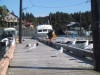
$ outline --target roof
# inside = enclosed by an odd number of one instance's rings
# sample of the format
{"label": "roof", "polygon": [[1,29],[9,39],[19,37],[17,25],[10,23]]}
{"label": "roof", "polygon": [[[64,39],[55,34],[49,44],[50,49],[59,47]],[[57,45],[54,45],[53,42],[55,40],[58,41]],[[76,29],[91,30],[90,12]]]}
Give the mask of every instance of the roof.
{"label": "roof", "polygon": [[68,26],[74,26],[77,25],[75,26],[79,25],[77,26],[81,25],[77,22],[70,22],[70,23],[66,25]]}
{"label": "roof", "polygon": [[4,28],[4,31],[16,30],[15,28]]}
{"label": "roof", "polygon": [[12,15],[16,17],[17,18],[19,17],[14,14],[10,13]]}
{"label": "roof", "polygon": [[44,25],[39,25],[37,26],[37,30],[42,29],[53,29],[52,26],[53,25],[48,25],[42,24]]}

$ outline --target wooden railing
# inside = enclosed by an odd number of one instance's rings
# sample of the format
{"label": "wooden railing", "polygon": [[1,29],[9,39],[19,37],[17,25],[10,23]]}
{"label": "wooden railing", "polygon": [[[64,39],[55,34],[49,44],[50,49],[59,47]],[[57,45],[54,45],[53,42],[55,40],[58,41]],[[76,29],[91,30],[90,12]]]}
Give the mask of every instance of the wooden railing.
{"label": "wooden railing", "polygon": [[[0,75],[6,75],[7,70],[10,62],[13,57],[13,54],[16,47],[15,39],[14,37],[11,43],[11,46],[10,47],[3,56],[1,60],[0,61]],[[4,50],[5,52],[5,47]]]}
{"label": "wooden railing", "polygon": [[[65,49],[63,50],[74,54],[85,58],[86,57],[94,58],[93,57],[93,51],[91,50],[85,50],[80,48],[64,45],[66,44],[55,43],[57,42],[52,42],[53,47],[59,48],[62,47]],[[49,40],[40,38],[38,40],[43,43],[47,45],[51,45],[50,44]]]}

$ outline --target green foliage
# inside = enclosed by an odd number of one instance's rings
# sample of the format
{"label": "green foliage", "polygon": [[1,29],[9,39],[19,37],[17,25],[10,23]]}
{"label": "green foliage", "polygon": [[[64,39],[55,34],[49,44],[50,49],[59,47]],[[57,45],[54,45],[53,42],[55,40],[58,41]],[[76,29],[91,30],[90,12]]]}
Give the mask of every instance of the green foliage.
{"label": "green foliage", "polygon": [[7,15],[7,14],[9,11],[5,5],[1,6],[0,7],[0,14],[4,16]]}
{"label": "green foliage", "polygon": [[23,11],[22,16],[22,20],[28,22],[32,22],[34,26],[35,24],[36,26],[36,19],[33,15],[32,13],[26,13],[26,15]]}
{"label": "green foliage", "polygon": [[9,11],[5,5],[1,6],[0,7],[0,22],[4,17],[5,16],[7,15]]}
{"label": "green foliage", "polygon": [[2,14],[3,9],[0,5],[0,19],[1,21],[3,14],[2,16],[3,12]]}

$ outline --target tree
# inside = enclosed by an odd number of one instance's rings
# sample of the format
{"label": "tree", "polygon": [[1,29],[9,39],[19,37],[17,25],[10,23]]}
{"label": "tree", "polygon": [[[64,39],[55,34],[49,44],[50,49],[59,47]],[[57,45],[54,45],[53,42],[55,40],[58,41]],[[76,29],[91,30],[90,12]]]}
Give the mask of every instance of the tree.
{"label": "tree", "polygon": [[0,6],[0,19],[1,21],[4,17],[5,16],[7,15],[9,10],[7,8],[4,4],[3,6]]}

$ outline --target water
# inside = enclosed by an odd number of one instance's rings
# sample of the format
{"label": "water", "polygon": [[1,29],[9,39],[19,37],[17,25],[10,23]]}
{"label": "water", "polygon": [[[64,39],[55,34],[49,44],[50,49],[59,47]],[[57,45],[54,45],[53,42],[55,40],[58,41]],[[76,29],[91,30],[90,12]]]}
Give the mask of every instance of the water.
{"label": "water", "polygon": [[78,38],[80,36],[77,34],[69,34],[68,36],[64,35],[57,35],[57,37],[62,38],[60,37],[64,38],[68,37],[69,38]]}
{"label": "water", "polygon": [[[57,35],[57,40],[56,41],[59,41],[59,43],[61,43],[62,44],[62,41],[63,43],[66,43],[66,41],[70,39],[71,42],[72,40],[77,39],[77,40],[92,40],[92,37],[90,36],[88,37],[87,36],[81,37],[79,35],[75,34],[72,35],[70,34],[68,37],[66,37],[66,35]],[[74,47],[81,48],[81,49],[84,49],[85,46],[84,46],[84,43],[77,43],[75,45],[73,45]],[[70,42],[64,45],[67,45],[67,46],[72,46],[72,44]],[[68,38],[68,39],[67,38]],[[65,40],[66,39],[66,40]]]}

